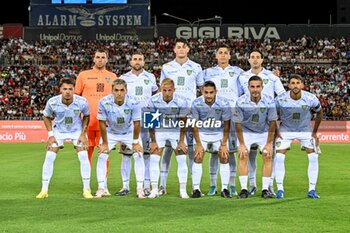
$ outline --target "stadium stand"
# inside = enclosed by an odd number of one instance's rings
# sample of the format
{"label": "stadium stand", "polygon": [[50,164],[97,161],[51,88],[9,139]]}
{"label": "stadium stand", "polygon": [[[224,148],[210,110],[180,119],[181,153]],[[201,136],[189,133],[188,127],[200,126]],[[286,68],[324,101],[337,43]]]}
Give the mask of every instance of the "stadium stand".
{"label": "stadium stand", "polygon": [[[80,71],[91,67],[91,56],[97,48],[103,48],[109,50],[109,69],[119,76],[129,70],[129,60],[132,53],[136,50],[145,54],[146,62],[145,69],[154,73],[157,78],[160,74],[161,65],[173,59],[174,55],[172,49],[174,45],[174,39],[160,37],[154,41],[94,42],[78,42],[74,41],[53,44],[44,42],[27,42],[21,39],[0,39],[0,89],[0,120],[40,120],[46,101],[59,92],[58,83],[61,77],[76,77]],[[191,47],[190,58],[206,68],[215,64],[214,55],[217,45],[223,43],[229,45],[232,49],[232,63],[246,70],[249,65],[247,61],[250,51],[255,48],[259,49],[264,55],[266,68],[271,69],[278,68],[281,72],[281,80],[285,84],[289,74],[294,73],[302,75],[305,79],[306,89],[318,96],[322,104],[324,112],[324,119],[331,120],[350,120],[349,114],[350,110],[350,73],[350,38],[329,39],[325,38],[319,39],[305,36],[301,38],[291,38],[285,41],[237,39],[193,39],[189,41]]]}

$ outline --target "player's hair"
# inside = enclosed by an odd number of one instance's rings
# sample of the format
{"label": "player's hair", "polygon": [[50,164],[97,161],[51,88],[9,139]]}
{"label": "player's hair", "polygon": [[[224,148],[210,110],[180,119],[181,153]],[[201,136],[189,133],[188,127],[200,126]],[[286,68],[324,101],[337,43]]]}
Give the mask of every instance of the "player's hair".
{"label": "player's hair", "polygon": [[219,44],[216,49],[216,51],[217,53],[220,48],[225,48],[230,52],[231,52],[231,48],[226,44]]}
{"label": "player's hair", "polygon": [[250,78],[248,82],[248,86],[249,86],[251,81],[260,81],[262,86],[263,82],[261,78],[262,77],[260,77],[256,75],[255,75],[251,77]]}
{"label": "player's hair", "polygon": [[296,74],[292,74],[289,76],[288,83],[290,83],[291,79],[295,79],[300,80],[303,84],[303,79],[300,75]]}
{"label": "player's hair", "polygon": [[174,88],[175,86],[174,81],[170,78],[166,78],[162,80],[161,85],[162,86],[167,84],[171,84]]}
{"label": "player's hair", "polygon": [[177,38],[175,41],[174,45],[176,45],[178,43],[183,43],[185,45],[189,46],[189,44],[187,40],[183,38]]}
{"label": "player's hair", "polygon": [[249,59],[251,55],[254,51],[255,52],[259,53],[262,59],[264,58],[264,57],[261,51],[257,50],[258,49],[253,49],[249,54]]}
{"label": "player's hair", "polygon": [[72,77],[68,77],[70,78],[61,78],[59,84],[60,88],[63,84],[70,84],[74,86],[75,86],[75,79]]}
{"label": "player's hair", "polygon": [[144,57],[144,53],[143,55],[142,53],[138,51],[134,51],[132,54],[132,56],[136,55],[140,55]]}
{"label": "player's hair", "polygon": [[214,82],[209,80],[209,81],[204,82],[203,87],[213,87],[214,89],[215,90],[216,90],[216,86]]}
{"label": "player's hair", "polygon": [[95,57],[96,53],[105,53],[106,54],[106,58],[108,58],[108,51],[100,48],[101,49],[97,49],[94,54]]}
{"label": "player's hair", "polygon": [[113,89],[115,85],[124,85],[127,90],[127,84],[125,80],[124,79],[120,79],[118,78],[114,80],[112,84],[112,89]]}

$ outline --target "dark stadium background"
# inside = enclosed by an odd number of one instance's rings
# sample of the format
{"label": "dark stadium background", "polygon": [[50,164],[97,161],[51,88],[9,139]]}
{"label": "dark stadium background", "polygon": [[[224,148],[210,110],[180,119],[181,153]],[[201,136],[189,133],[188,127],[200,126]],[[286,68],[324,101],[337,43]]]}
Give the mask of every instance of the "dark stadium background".
{"label": "dark stadium background", "polygon": [[[185,23],[162,15],[165,12],[183,18],[192,22],[196,20],[214,17],[216,15],[223,17],[223,23],[233,23],[244,24],[248,23],[255,24],[267,24],[271,23],[292,24],[306,24],[309,22],[312,24],[329,24],[331,14],[332,23],[336,23],[336,5],[337,1],[333,0],[328,2],[327,4],[321,1],[311,0],[307,1],[303,0],[283,1],[234,1],[214,0],[211,4],[207,4],[202,0],[151,0],[151,11],[152,17],[156,14],[158,23]],[[6,2],[6,15],[3,11],[0,15],[0,24],[9,23],[23,23],[25,26],[28,25],[28,8],[30,0],[24,0],[18,1],[12,0]],[[1,5],[5,5],[4,0]]]}

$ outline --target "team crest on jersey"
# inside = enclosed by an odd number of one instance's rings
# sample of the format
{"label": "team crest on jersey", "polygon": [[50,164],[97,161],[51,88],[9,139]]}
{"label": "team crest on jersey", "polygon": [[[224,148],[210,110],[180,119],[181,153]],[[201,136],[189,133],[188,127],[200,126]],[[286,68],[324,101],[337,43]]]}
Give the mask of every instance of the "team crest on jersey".
{"label": "team crest on jersey", "polygon": [[280,147],[281,146],[281,142],[276,142],[276,147]]}
{"label": "team crest on jersey", "polygon": [[106,82],[109,83],[110,82],[110,78],[109,77],[105,77]]}
{"label": "team crest on jersey", "polygon": [[260,108],[260,112],[263,113],[266,111],[266,108]]}
{"label": "team crest on jersey", "polygon": [[149,80],[146,80],[145,78],[144,82],[147,86],[149,84]]}
{"label": "team crest on jersey", "polygon": [[270,81],[267,79],[263,79],[264,86],[265,85]]}
{"label": "team crest on jersey", "polygon": [[187,70],[187,74],[190,75],[191,75],[193,71],[191,70]]}
{"label": "team crest on jersey", "polygon": [[215,109],[215,113],[218,114],[221,112],[221,109]]}
{"label": "team crest on jersey", "polygon": [[307,105],[302,105],[302,109],[305,110],[307,109]]}
{"label": "team crest on jersey", "polygon": [[79,114],[80,110],[79,112],[79,109],[75,109],[73,110],[74,114],[77,114],[75,115]]}
{"label": "team crest on jersey", "polygon": [[229,72],[229,76],[232,77],[233,77],[235,73],[233,72]]}
{"label": "team crest on jersey", "polygon": [[172,107],[171,110],[173,112],[177,112],[177,108],[176,107]]}
{"label": "team crest on jersey", "polygon": [[129,114],[130,110],[131,109],[124,109],[124,113],[127,114]]}

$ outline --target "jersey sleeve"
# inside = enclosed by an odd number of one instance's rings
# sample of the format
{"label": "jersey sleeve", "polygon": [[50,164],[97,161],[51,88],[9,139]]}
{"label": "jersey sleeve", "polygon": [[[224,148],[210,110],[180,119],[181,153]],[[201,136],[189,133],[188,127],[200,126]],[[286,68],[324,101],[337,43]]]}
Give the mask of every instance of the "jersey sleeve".
{"label": "jersey sleeve", "polygon": [[46,117],[51,117],[53,114],[53,110],[50,103],[52,102],[49,100],[46,105],[45,110],[44,108],[43,115]]}
{"label": "jersey sleeve", "polygon": [[82,110],[83,116],[89,116],[90,114],[90,110],[87,100],[84,100],[83,103]]}
{"label": "jersey sleeve", "polygon": [[198,86],[202,86],[204,83],[204,81],[202,69],[198,64],[198,73],[196,77],[196,85]]}
{"label": "jersey sleeve", "polygon": [[275,90],[274,90],[276,94],[277,95],[284,94],[282,93],[286,92],[282,83],[279,77],[275,76],[276,77],[275,84]]}
{"label": "jersey sleeve", "polygon": [[141,108],[140,104],[135,103],[133,106],[132,116],[132,120],[135,121],[140,121],[141,119]]}
{"label": "jersey sleeve", "polygon": [[105,108],[103,104],[102,100],[100,100],[98,106],[97,119],[100,120],[106,121],[107,119],[106,109]]}
{"label": "jersey sleeve", "polygon": [[186,100],[182,100],[184,101],[181,101],[181,103],[179,115],[181,117],[185,117],[189,115],[190,114],[190,110],[188,106],[188,104]]}
{"label": "jersey sleeve", "polygon": [[199,112],[196,106],[195,107],[195,102],[192,103],[191,114],[193,119],[199,120]]}
{"label": "jersey sleeve", "polygon": [[311,109],[315,112],[319,112],[322,108],[322,107],[318,98],[314,95],[312,95],[311,102],[311,106],[310,104]]}
{"label": "jersey sleeve", "polygon": [[157,85],[155,76],[152,74],[151,76],[152,88],[152,92],[156,92],[158,90],[158,86]]}
{"label": "jersey sleeve", "polygon": [[82,95],[83,89],[83,77],[82,73],[79,73],[79,74],[76,80],[75,87],[75,94],[80,95]]}
{"label": "jersey sleeve", "polygon": [[163,64],[161,71],[160,78],[160,83],[166,78],[166,74],[164,70],[165,68]]}
{"label": "jersey sleeve", "polygon": [[222,120],[225,121],[230,120],[231,118],[231,111],[229,103],[228,102],[224,104],[222,111],[223,111]]}
{"label": "jersey sleeve", "polygon": [[243,119],[243,111],[239,104],[239,103],[237,100],[233,115],[233,121],[236,123],[242,123]]}
{"label": "jersey sleeve", "polygon": [[272,121],[274,121],[278,119],[277,111],[275,102],[273,99],[268,105],[268,115],[267,117],[269,122]]}

